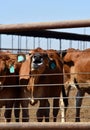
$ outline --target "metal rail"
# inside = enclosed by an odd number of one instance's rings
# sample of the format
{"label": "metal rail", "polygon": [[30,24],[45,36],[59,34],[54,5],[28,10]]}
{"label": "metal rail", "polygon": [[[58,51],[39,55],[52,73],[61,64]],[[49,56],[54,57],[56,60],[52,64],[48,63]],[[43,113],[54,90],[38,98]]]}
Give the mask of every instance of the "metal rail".
{"label": "metal rail", "polygon": [[[4,34],[13,35],[28,36],[40,37],[45,38],[53,38],[58,39],[73,40],[86,41],[90,41],[90,35],[79,34],[73,33],[60,32],[54,31],[43,30],[33,31],[29,30],[25,31],[25,30],[19,32],[18,30],[14,32],[14,30],[10,31],[11,30],[6,31],[8,30],[4,30],[4,32],[2,31],[0,31],[0,33]],[[14,48],[13,50],[15,50]]]}
{"label": "metal rail", "polygon": [[53,31],[45,30],[48,29],[59,29],[64,28],[62,29],[67,28],[75,28],[86,27],[90,27],[90,19],[88,20],[79,20],[67,21],[51,22],[44,22],[34,23],[30,23],[14,24],[1,24],[0,27],[0,34],[16,35],[25,36],[43,37],[48,38],[53,38],[60,39],[73,40],[88,41],[90,41],[90,35],[76,34],[72,33],[68,33]]}
{"label": "metal rail", "polygon": [[1,24],[0,27],[0,32],[2,32],[2,33],[6,31],[9,32],[7,31],[12,31],[16,32],[18,29],[18,32],[25,30],[27,31],[28,30],[36,30],[49,29],[53,29],[68,28],[73,28],[86,27],[90,27],[90,19],[86,19],[88,20],[73,20],[65,21],[51,22],[45,22],[33,23],[29,23],[15,24],[3,24],[5,25]]}
{"label": "metal rail", "polygon": [[28,122],[30,123],[10,123],[4,124],[6,123],[0,123],[0,130],[26,130],[24,129],[29,130],[52,130],[50,129],[55,130],[90,130],[90,123],[86,122],[82,123],[70,123],[72,122],[64,123],[60,123],[58,122],[54,123],[52,122],[48,123],[42,122],[44,123],[35,123],[37,122],[34,123],[30,122],[32,123]]}

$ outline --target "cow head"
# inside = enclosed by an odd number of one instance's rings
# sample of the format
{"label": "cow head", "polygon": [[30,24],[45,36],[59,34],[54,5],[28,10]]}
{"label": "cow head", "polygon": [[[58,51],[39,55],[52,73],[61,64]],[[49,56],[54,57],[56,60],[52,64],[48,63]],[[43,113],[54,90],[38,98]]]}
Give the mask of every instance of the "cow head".
{"label": "cow head", "polygon": [[16,56],[15,56],[10,53],[4,52],[0,52],[0,87],[1,91],[3,89],[3,85],[5,85],[6,81],[6,77],[7,79],[8,75],[14,74],[13,73],[15,74],[15,65],[14,64],[16,60]]}
{"label": "cow head", "polygon": [[[26,86],[24,92],[31,98],[30,102],[32,105],[36,103],[38,101],[33,98],[38,98],[45,97],[49,95],[48,93],[51,92],[48,89],[48,87],[50,87],[49,85],[47,88],[46,84],[49,84],[60,83],[60,75],[56,76],[58,75],[53,76],[53,74],[59,73],[59,74],[63,72],[63,68],[62,61],[57,52],[53,50],[44,50],[40,48],[35,49],[31,50],[27,56],[26,57],[26,62],[25,60],[21,67],[20,72],[20,83],[23,84],[25,80],[29,81],[27,83],[27,88]],[[61,81],[63,79],[62,77]]]}
{"label": "cow head", "polygon": [[[30,65],[31,69],[31,71],[30,69],[32,75],[35,71],[36,74],[38,71],[38,75],[40,73],[41,74],[47,70],[47,69],[54,70],[56,67],[56,63],[54,57],[53,59],[53,54],[50,54],[50,51],[46,51],[41,49],[42,48],[38,48],[38,49],[33,50],[29,52],[29,53],[31,60],[31,64],[30,62],[31,66]],[[53,53],[52,51],[51,53]]]}
{"label": "cow head", "polygon": [[79,60],[77,59],[81,56],[79,55],[82,55],[82,51],[78,50],[80,49],[69,48],[69,49],[62,51],[62,55],[64,66],[64,83],[67,90],[67,92],[70,86],[74,86],[75,88],[74,80],[74,78],[75,74],[74,76],[75,72],[75,63]]}

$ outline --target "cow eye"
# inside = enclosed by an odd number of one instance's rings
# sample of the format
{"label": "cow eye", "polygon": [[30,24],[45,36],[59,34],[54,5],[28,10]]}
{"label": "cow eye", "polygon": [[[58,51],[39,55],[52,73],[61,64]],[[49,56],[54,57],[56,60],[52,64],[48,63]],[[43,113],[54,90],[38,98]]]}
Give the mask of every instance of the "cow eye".
{"label": "cow eye", "polygon": [[45,54],[42,56],[47,58],[48,56],[49,55]]}

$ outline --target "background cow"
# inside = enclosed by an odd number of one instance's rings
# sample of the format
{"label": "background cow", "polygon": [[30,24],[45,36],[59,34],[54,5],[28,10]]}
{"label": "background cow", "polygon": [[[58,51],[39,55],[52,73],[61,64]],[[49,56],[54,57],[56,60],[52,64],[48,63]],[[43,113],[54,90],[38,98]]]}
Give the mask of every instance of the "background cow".
{"label": "background cow", "polygon": [[[38,100],[40,101],[39,108],[37,112],[37,119],[40,123],[43,119],[44,116],[47,123],[49,120],[50,102],[49,104],[48,97],[53,97],[53,121],[56,121],[57,116],[59,109],[59,98],[62,91],[63,91],[63,96],[67,97],[66,96],[65,91],[63,84],[63,64],[61,59],[56,51],[52,50],[44,50],[40,48],[38,48],[30,51],[29,55],[26,56],[26,60],[22,65],[20,71],[20,84],[26,86],[22,87],[23,91],[23,94],[30,98],[30,104],[32,105],[36,104]],[[66,97],[64,100],[65,106],[69,105],[68,104]]]}
{"label": "background cow", "polygon": [[[16,101],[12,99],[19,97],[17,96],[19,96],[20,88],[18,87],[19,83],[19,78],[15,76],[18,75],[18,69],[19,65],[17,68],[13,68],[13,66],[17,58],[16,55],[14,55],[8,52],[0,52],[0,108],[4,106],[5,106],[5,117],[7,122],[10,122],[11,118],[11,114],[13,105],[15,105],[15,108],[19,108],[20,104],[19,105],[19,101]],[[16,120],[18,123],[19,119],[19,109],[15,109],[15,114]]]}
{"label": "background cow", "polygon": [[64,67],[65,75],[67,78],[65,83],[69,86],[69,87],[74,86],[76,87],[78,91],[76,97],[76,117],[75,121],[77,122],[80,121],[80,107],[82,103],[83,95],[84,97],[85,92],[89,94],[90,94],[90,49],[87,49],[82,51],[73,49],[72,47],[71,49],[68,49],[64,54],[63,52]]}

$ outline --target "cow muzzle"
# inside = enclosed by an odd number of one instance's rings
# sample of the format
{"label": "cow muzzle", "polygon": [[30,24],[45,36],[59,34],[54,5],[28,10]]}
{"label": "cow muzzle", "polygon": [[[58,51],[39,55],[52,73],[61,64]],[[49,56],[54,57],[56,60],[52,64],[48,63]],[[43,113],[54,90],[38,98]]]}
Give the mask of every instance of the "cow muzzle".
{"label": "cow muzzle", "polygon": [[39,53],[35,53],[37,54],[34,54],[32,58],[31,69],[34,70],[38,69],[43,63],[43,58]]}

